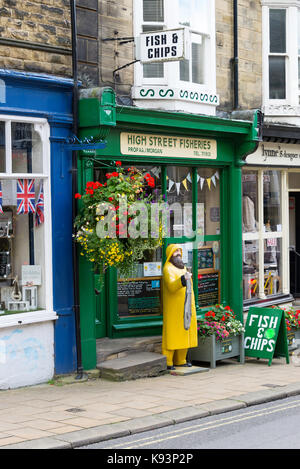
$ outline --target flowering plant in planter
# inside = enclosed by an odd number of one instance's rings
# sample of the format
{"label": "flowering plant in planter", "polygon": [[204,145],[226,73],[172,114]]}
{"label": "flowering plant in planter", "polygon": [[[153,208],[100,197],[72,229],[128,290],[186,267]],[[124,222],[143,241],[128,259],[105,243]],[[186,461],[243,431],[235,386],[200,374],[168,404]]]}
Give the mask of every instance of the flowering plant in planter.
{"label": "flowering plant in planter", "polygon": [[200,338],[209,336],[215,334],[217,340],[222,340],[230,336],[234,336],[239,335],[245,331],[244,327],[241,321],[237,320],[234,313],[229,306],[215,305],[209,311],[205,313],[204,318],[198,319],[198,333]]}
{"label": "flowering plant in planter", "polygon": [[145,251],[157,249],[162,243],[162,231],[159,218],[152,217],[151,206],[154,200],[150,190],[155,187],[155,180],[148,172],[146,174],[134,167],[124,169],[121,162],[117,161],[115,170],[106,174],[106,181],[103,183],[91,181],[87,182],[84,195],[75,194],[75,198],[80,199],[82,206],[75,220],[76,233],[75,238],[81,247],[81,254],[90,261],[101,276],[109,266],[117,267],[123,276],[128,276],[132,270],[134,263],[143,257]]}
{"label": "flowering plant in planter", "polygon": [[285,318],[287,329],[288,331],[292,329],[300,329],[300,310],[296,310],[292,307],[291,307],[287,309],[284,308]]}
{"label": "flowering plant in planter", "polygon": [[272,308],[276,309],[280,309],[284,311],[286,325],[287,331],[289,331],[293,329],[300,329],[300,310],[297,310],[291,306],[287,308],[284,308],[273,304]]}

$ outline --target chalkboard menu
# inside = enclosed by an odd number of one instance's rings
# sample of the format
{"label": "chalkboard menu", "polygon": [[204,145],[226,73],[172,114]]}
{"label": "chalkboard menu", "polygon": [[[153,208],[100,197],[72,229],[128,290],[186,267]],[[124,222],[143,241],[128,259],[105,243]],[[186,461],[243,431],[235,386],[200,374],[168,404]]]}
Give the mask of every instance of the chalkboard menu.
{"label": "chalkboard menu", "polygon": [[147,278],[143,278],[126,280],[119,280],[117,289],[118,299],[118,309],[120,317],[129,316],[148,315],[161,314],[161,277],[151,277]]}
{"label": "chalkboard menu", "polygon": [[198,250],[198,268],[201,269],[209,269],[209,268],[213,269],[214,267],[214,256],[213,251],[211,247],[202,247],[202,248]]}
{"label": "chalkboard menu", "polygon": [[208,306],[214,305],[219,303],[219,272],[217,271],[212,273],[208,273],[198,274],[198,303],[199,307]]}

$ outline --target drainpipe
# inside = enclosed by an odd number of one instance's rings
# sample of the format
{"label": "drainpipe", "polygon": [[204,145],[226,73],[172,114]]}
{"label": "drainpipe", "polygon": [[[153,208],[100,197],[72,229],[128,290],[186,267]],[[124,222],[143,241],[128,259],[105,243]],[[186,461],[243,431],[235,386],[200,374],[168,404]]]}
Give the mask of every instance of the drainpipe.
{"label": "drainpipe", "polygon": [[[80,319],[79,294],[79,278],[78,259],[75,238],[73,235],[72,240],[73,274],[74,298],[75,325],[76,335],[77,367],[77,374],[76,379],[82,379],[83,375],[81,342]],[[77,36],[76,13],[76,0],[70,0],[71,14],[72,53],[73,93],[73,133],[76,137],[78,133],[78,70],[77,66],[78,62],[77,49]],[[77,164],[77,151],[73,151],[72,154],[72,224],[77,213],[77,202],[74,196],[77,191],[77,179],[78,175]]]}
{"label": "drainpipe", "polygon": [[233,90],[234,94],[233,99],[233,107],[234,109],[238,109],[239,105],[239,101],[238,78],[238,0],[233,0],[233,27],[234,43],[234,47],[233,70]]}

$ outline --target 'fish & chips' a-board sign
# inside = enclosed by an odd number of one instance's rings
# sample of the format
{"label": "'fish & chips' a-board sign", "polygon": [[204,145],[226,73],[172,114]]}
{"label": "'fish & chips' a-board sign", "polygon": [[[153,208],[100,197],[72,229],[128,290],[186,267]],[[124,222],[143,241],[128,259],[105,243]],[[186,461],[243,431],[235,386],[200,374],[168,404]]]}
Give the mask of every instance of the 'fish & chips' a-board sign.
{"label": "'fish & chips' a-board sign", "polygon": [[269,359],[268,365],[270,366],[273,358],[280,357],[285,357],[288,364],[289,362],[289,357],[286,325],[284,311],[276,308],[265,308],[253,307],[249,309],[245,330],[244,338],[245,356]]}

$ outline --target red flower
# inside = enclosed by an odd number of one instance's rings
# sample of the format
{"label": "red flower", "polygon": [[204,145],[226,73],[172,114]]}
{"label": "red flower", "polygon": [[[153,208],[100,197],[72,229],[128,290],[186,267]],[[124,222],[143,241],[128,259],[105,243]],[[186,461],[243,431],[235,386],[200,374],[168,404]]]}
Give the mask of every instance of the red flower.
{"label": "red flower", "polygon": [[230,306],[225,306],[225,309],[230,311],[231,310]]}
{"label": "red flower", "polygon": [[93,181],[89,181],[88,183],[87,181],[86,188],[94,188],[94,182]]}
{"label": "red flower", "polygon": [[226,320],[225,316],[222,316],[221,320],[224,321]]}
{"label": "red flower", "polygon": [[109,201],[113,201],[115,199],[113,197],[109,197],[108,199]]}
{"label": "red flower", "polygon": [[94,194],[94,190],[92,189],[86,189],[86,194],[94,195],[92,194]]}
{"label": "red flower", "polygon": [[116,166],[121,166],[122,162],[121,164],[121,161],[116,161],[115,165],[116,163]]}
{"label": "red flower", "polygon": [[75,195],[75,199],[81,199],[82,196],[80,195],[82,194],[76,193]]}

